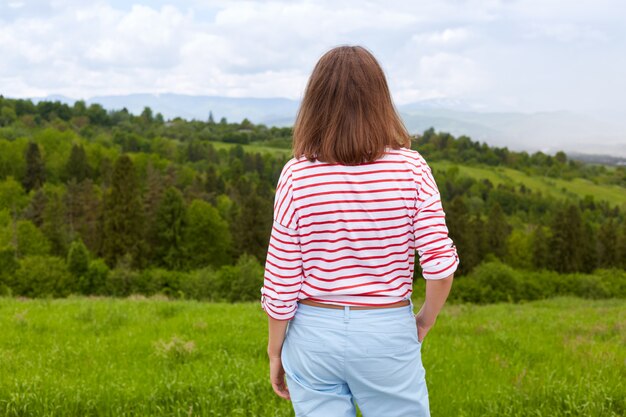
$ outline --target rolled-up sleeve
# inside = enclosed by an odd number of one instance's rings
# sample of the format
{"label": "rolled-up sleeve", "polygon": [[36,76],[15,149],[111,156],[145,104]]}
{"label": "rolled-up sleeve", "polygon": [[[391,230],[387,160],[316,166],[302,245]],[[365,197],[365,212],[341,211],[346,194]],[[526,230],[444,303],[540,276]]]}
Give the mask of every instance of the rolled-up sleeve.
{"label": "rolled-up sleeve", "polygon": [[445,219],[445,213],[442,206],[441,196],[429,165],[422,159],[419,171],[418,186],[418,195],[416,203],[416,211],[413,223],[414,227],[415,245],[424,279],[440,279],[448,277],[457,269],[460,262],[456,247],[449,234]]}
{"label": "rolled-up sleeve", "polygon": [[291,165],[291,161],[284,166],[278,181],[274,202],[273,222],[265,264],[264,283],[261,289],[261,307],[270,317],[280,320],[289,320],[294,317],[297,307],[297,302],[304,276],[302,257],[298,227],[298,216],[293,201],[293,187]]}

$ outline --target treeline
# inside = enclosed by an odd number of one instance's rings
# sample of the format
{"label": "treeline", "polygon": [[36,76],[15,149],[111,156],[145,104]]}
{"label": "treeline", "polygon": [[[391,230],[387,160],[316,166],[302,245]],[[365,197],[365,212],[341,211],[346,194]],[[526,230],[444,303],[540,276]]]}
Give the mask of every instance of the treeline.
{"label": "treeline", "polygon": [[[100,107],[42,102],[35,105],[27,100],[0,100],[3,127],[0,128],[0,292],[26,296],[63,295],[71,293],[125,295],[163,293],[166,295],[227,300],[258,298],[271,227],[274,188],[287,156],[276,156],[273,153],[245,152],[241,144],[217,148],[217,139],[232,143],[228,131],[250,140],[254,133],[267,136],[258,143],[291,141],[289,129],[269,129],[262,126],[184,120],[164,121],[147,109],[139,116],[133,116],[122,110],[118,112],[101,112]],[[594,274],[600,269],[626,268],[626,222],[620,207],[593,198],[558,200],[523,187],[495,186],[490,181],[459,176],[458,168],[435,173],[442,195],[451,236],[458,247],[461,263],[456,275],[463,279],[494,259],[521,271],[547,271],[553,274]],[[475,154],[499,153],[498,148],[476,151],[458,147],[462,140],[452,139],[442,148],[440,141],[446,135],[427,131],[413,145],[425,155],[430,152],[433,158],[448,149],[457,148],[457,156],[466,151]],[[552,166],[578,166],[552,158]],[[199,130],[211,132],[207,138],[200,137]],[[121,111],[125,116],[124,122],[117,122]],[[417,262],[416,277],[421,275]]]}
{"label": "treeline", "polygon": [[[0,135],[6,138],[31,137],[34,128],[52,127],[61,131],[69,129],[88,139],[94,139],[101,135],[110,136],[114,144],[118,145],[122,152],[151,152],[151,142],[156,139],[173,139],[186,144],[189,160],[197,161],[204,157],[203,142],[208,141],[248,144],[255,143],[287,149],[291,146],[292,129],[288,127],[268,127],[262,124],[254,124],[246,118],[241,123],[230,123],[223,117],[216,121],[211,112],[205,121],[176,118],[166,121],[160,113],[155,113],[147,106],[140,115],[133,115],[125,108],[118,110],[107,110],[97,103],[87,105],[82,99],[71,105],[58,101],[40,101],[35,104],[29,99],[8,99],[0,96]],[[464,136],[456,137],[444,132],[437,133],[431,128],[415,138],[412,148],[417,149],[430,160],[442,159],[465,164],[485,164],[489,166],[504,166],[524,171],[528,174],[567,179],[584,178],[603,184],[614,184],[626,187],[626,167],[622,166],[610,169],[603,165],[589,164],[569,159],[563,150],[552,156],[539,151],[533,153],[512,151],[505,147],[493,147]]]}

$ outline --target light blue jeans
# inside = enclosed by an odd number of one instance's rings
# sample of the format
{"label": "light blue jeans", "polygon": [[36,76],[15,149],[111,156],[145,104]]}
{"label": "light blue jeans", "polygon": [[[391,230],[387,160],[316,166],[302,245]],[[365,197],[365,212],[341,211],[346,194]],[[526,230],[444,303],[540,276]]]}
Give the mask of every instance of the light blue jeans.
{"label": "light blue jeans", "polygon": [[417,328],[411,300],[410,305],[400,307],[354,310],[347,306],[342,309],[335,309],[299,304],[295,316],[289,322],[281,356],[293,407],[297,417],[311,416],[330,417],[354,417],[356,413],[355,401],[364,417],[430,417],[428,393],[425,378],[425,371],[421,359],[421,344],[418,340]]}

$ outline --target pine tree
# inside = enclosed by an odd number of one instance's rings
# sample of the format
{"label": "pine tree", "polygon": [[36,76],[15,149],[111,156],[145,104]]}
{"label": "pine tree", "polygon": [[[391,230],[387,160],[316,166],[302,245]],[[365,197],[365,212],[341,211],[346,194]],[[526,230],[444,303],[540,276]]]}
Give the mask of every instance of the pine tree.
{"label": "pine tree", "polygon": [[583,220],[582,229],[582,238],[579,245],[580,255],[580,271],[587,273],[591,273],[597,267],[598,261],[597,242],[595,232],[589,222]]}
{"label": "pine tree", "polygon": [[547,268],[550,261],[551,255],[549,243],[548,238],[544,231],[544,227],[540,225],[537,225],[533,233],[532,238],[532,252],[533,265],[535,269],[543,269]]}
{"label": "pine tree", "polygon": [[154,259],[154,248],[158,245],[157,226],[157,212],[164,194],[165,184],[164,176],[154,165],[149,159],[146,169],[146,192],[143,201],[146,229],[145,235],[147,247],[146,259]]}
{"label": "pine tree", "polygon": [[66,181],[74,178],[76,182],[80,182],[91,176],[91,168],[88,163],[85,151],[82,145],[73,144],[70,155],[66,165]]}
{"label": "pine tree", "polygon": [[487,239],[488,233],[486,229],[486,222],[481,217],[479,213],[476,213],[469,222],[469,246],[463,256],[463,262],[466,267],[462,270],[468,272],[481,263],[488,252],[488,243]]}
{"label": "pine tree", "polygon": [[47,194],[46,206],[43,213],[41,230],[44,234],[51,244],[51,254],[65,258],[71,240],[71,236],[69,228],[66,222],[66,208],[61,194],[55,190]]}
{"label": "pine tree", "polygon": [[140,189],[132,161],[128,155],[123,154],[116,161],[112,177],[111,188],[107,200],[107,206],[104,221],[104,231],[103,256],[109,267],[115,267],[118,260],[129,254],[132,258],[131,265],[137,267],[142,264],[145,247],[143,239],[144,217]]}
{"label": "pine tree", "polygon": [[621,225],[620,232],[617,239],[617,250],[616,248],[617,256],[617,266],[626,269],[626,220],[624,220]]}
{"label": "pine tree", "polygon": [[617,226],[613,218],[610,218],[603,222],[598,232],[598,237],[597,241],[598,245],[598,266],[604,268],[619,267],[618,262],[618,231]]}
{"label": "pine tree", "polygon": [[31,141],[28,145],[25,158],[26,160],[26,172],[22,182],[22,184],[27,193],[31,190],[41,187],[45,181],[45,167],[40,152],[38,144]]}
{"label": "pine tree", "polygon": [[581,271],[583,259],[582,257],[581,244],[584,234],[582,221],[579,209],[575,204],[570,204],[556,211],[552,223],[552,236],[550,242],[550,248],[552,248],[553,258],[549,266],[556,271],[563,273],[567,273]]}
{"label": "pine tree", "polygon": [[505,258],[507,251],[507,239],[513,228],[508,224],[504,213],[500,204],[496,201],[491,207],[487,223],[488,235],[487,239],[489,251],[502,260]]}
{"label": "pine tree", "polygon": [[469,212],[463,196],[456,196],[445,209],[446,217],[445,221],[449,232],[449,236],[454,242],[459,258],[463,259],[463,263],[459,265],[459,270],[458,275],[462,275],[470,270],[472,266],[475,266],[474,261],[477,256],[475,252],[475,248],[472,244],[471,239],[469,217]]}
{"label": "pine tree", "polygon": [[168,187],[159,206],[156,217],[156,227],[157,245],[155,248],[155,260],[157,264],[170,269],[182,269],[184,264],[184,256],[183,235],[186,224],[186,215],[185,204],[181,192],[177,189],[173,187]]}
{"label": "pine tree", "polygon": [[45,209],[47,202],[47,197],[45,193],[42,188],[39,188],[34,194],[28,206],[24,212],[24,218],[30,221],[38,227],[41,227],[43,224],[43,217]]}
{"label": "pine tree", "polygon": [[235,182],[235,199],[236,203],[233,208],[235,209],[234,220],[231,230],[235,241],[234,249],[239,256],[246,252],[253,255],[258,259],[264,259],[266,255],[267,243],[271,229],[272,210],[273,206],[272,202],[272,198],[263,198],[257,193],[253,184],[248,180],[243,177]]}
{"label": "pine tree", "polygon": [[78,183],[73,178],[68,182],[64,200],[66,209],[66,224],[69,225],[71,241],[79,237],[89,250],[95,252],[99,248],[101,235],[100,236],[98,223],[101,213],[102,205],[96,194],[92,180],[88,178]]}

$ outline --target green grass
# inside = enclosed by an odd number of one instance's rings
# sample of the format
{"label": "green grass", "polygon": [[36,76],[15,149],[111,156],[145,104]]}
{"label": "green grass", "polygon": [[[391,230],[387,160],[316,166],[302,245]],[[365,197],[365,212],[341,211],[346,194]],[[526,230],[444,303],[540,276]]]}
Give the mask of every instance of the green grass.
{"label": "green grass", "polygon": [[[94,299],[24,300],[0,298],[0,415],[122,416],[126,415],[285,416],[294,415],[290,403],[275,396],[268,381],[266,316],[258,303],[224,304],[152,299]],[[469,305],[446,305],[423,344],[422,351],[433,416],[626,416],[626,303],[622,300],[586,300],[575,298],[558,298],[523,304]]]}

